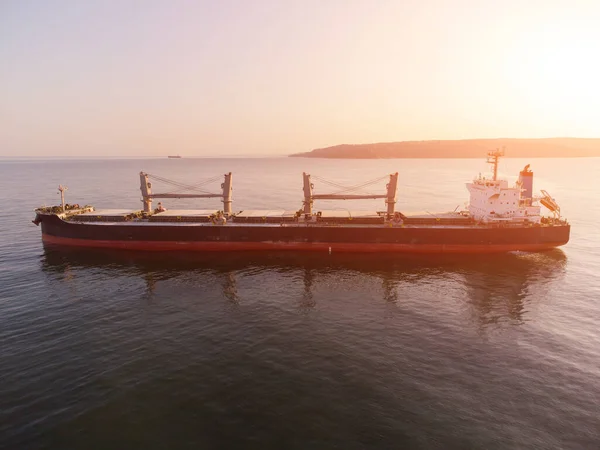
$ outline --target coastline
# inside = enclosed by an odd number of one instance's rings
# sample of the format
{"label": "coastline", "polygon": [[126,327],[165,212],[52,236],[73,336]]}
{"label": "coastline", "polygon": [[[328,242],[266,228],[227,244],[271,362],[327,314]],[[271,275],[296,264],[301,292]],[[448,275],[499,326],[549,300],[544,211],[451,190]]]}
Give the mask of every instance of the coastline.
{"label": "coastline", "polygon": [[528,139],[503,138],[498,139],[439,140],[423,141],[409,141],[363,144],[344,144],[315,149],[311,151],[293,154],[288,157],[343,159],[436,159],[459,158],[478,158],[485,152],[495,148],[507,148],[506,157],[519,158],[558,158],[581,157],[600,157],[600,138],[550,138]]}

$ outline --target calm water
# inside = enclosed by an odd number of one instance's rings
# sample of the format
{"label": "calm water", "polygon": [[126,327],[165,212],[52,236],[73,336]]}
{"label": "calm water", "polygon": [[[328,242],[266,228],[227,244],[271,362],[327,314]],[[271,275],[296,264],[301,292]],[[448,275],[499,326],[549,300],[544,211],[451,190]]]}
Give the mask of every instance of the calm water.
{"label": "calm water", "polygon": [[[504,160],[500,171],[511,177],[531,161],[537,190],[546,189],[556,197],[573,226],[571,242],[563,249],[540,254],[439,258],[264,254],[195,256],[56,251],[42,247],[39,229],[30,223],[35,206],[58,203],[57,184],[67,184],[67,202],[89,203],[99,207],[139,207],[139,170],[192,183],[228,171],[234,172],[234,209],[283,207],[296,210],[301,206],[302,170],[341,183],[359,182],[395,171],[401,173],[398,208],[403,211],[441,211],[463,206],[468,197],[463,183],[487,168],[482,160],[398,160],[346,161],[277,158],[269,159],[219,159],[59,161],[0,161],[0,176],[3,219],[0,248],[0,448],[114,449],[121,448],[258,448],[262,449],[359,448],[599,448],[600,442],[600,212],[599,193],[600,159]],[[381,200],[353,203],[320,202],[320,208],[384,209]],[[167,202],[166,207],[220,207],[219,202]],[[328,191],[315,181],[316,192]]]}

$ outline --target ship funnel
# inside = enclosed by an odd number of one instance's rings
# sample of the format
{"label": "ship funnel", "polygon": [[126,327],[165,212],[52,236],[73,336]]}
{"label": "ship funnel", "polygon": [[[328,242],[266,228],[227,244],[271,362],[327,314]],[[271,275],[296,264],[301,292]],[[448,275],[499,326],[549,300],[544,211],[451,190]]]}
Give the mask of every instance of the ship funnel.
{"label": "ship funnel", "polygon": [[533,172],[529,169],[531,165],[527,164],[524,168],[519,174],[519,181],[522,190],[521,195],[521,200],[525,202],[526,205],[531,205],[533,197]]}

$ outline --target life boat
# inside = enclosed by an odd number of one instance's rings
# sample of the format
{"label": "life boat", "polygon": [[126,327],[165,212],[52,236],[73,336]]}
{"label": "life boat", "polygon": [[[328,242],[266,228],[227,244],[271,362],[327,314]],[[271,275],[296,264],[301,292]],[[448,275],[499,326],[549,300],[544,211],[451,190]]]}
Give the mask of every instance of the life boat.
{"label": "life boat", "polygon": [[541,190],[541,192],[543,196],[540,200],[540,203],[552,212],[560,213],[560,207],[547,191],[543,190]]}

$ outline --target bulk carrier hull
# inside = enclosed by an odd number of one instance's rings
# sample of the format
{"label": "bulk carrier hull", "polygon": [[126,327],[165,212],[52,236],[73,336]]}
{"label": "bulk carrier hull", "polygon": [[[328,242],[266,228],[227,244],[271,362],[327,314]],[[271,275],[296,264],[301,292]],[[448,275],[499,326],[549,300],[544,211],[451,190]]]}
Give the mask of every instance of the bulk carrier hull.
{"label": "bulk carrier hull", "polygon": [[[78,247],[118,249],[140,251],[189,251],[196,252],[285,250],[290,251],[389,253],[497,253],[516,251],[542,251],[565,245],[570,238],[570,225],[561,217],[559,204],[544,190],[541,197],[533,196],[533,174],[528,165],[520,172],[518,180],[512,188],[506,180],[497,179],[498,159],[505,151],[488,152],[488,162],[494,166],[491,180],[481,176],[466,185],[471,195],[468,210],[448,213],[407,216],[395,210],[398,172],[350,187],[320,179],[339,190],[328,194],[315,194],[310,174],[303,173],[304,203],[299,211],[273,210],[246,210],[235,212],[232,207],[232,172],[225,174],[220,193],[206,192],[199,187],[220,178],[213,178],[191,185],[140,172],[140,186],[143,210],[113,210],[97,211],[92,206],[65,205],[64,192],[67,188],[60,185],[61,206],[38,208],[34,223],[42,227],[42,237],[45,244]],[[356,200],[361,199],[385,199],[386,211],[341,211],[313,210],[315,200]],[[155,209],[151,203],[156,199],[178,199],[183,198],[221,198],[224,210],[166,210],[160,201]],[[358,194],[357,190],[389,178],[385,194]],[[155,192],[150,178],[176,188],[175,192]],[[539,202],[552,213],[553,217],[542,217]],[[192,193],[181,193],[182,187]]]}
{"label": "bulk carrier hull", "polygon": [[392,225],[367,225],[277,224],[243,224],[229,223],[222,225],[210,223],[156,223],[148,222],[86,223],[64,220],[56,214],[38,214],[35,221],[41,224],[43,243],[53,245],[145,251],[192,251],[196,252],[262,250],[315,251],[319,252],[408,253],[498,253],[514,251],[542,251],[564,245],[569,241],[570,225],[563,221],[532,225],[502,225],[496,224],[396,226]]}

